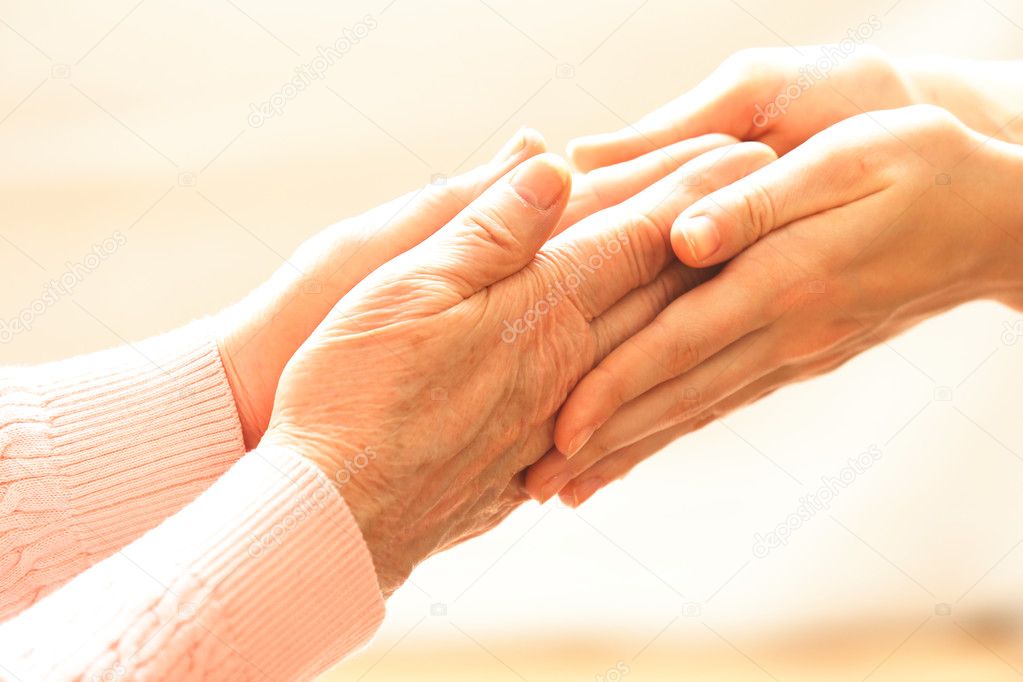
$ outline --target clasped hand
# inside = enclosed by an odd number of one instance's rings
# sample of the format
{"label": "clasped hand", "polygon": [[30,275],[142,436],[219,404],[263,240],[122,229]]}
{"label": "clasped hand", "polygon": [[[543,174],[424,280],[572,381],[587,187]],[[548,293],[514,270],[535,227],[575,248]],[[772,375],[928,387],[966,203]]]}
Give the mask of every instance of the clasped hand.
{"label": "clasped hand", "polygon": [[[1021,148],[972,127],[993,119],[990,107],[943,97],[944,109],[927,103],[931,82],[866,49],[773,119],[755,115],[799,72],[799,61],[780,51],[757,51],[732,59],[695,90],[624,131],[577,140],[570,149],[574,163],[585,172],[573,176],[536,133],[520,132],[489,165],[331,228],[300,249],[287,269],[222,317],[221,345],[249,446],[263,439],[305,455],[336,481],[363,533],[385,594],[401,585],[418,561],[493,526],[530,495],[544,502],[555,494],[575,506],[671,441],[786,384],[828,371],[928,316],[981,296],[1020,303],[1021,208],[1015,187],[1023,177]],[[323,286],[305,294],[309,278]]]}

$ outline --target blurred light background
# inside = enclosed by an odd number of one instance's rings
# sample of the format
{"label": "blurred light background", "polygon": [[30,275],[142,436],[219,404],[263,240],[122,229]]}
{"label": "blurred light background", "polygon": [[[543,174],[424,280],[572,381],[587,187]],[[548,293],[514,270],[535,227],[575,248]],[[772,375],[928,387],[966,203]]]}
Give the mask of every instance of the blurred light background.
{"label": "blurred light background", "polygon": [[[66,296],[35,317],[33,329],[0,346],[4,364],[58,358],[145,337],[222,308],[265,278],[298,243],[326,224],[488,158],[521,124],[536,126],[558,151],[576,134],[616,129],[695,84],[726,56],[742,47],[835,42],[874,15],[882,25],[870,41],[897,54],[939,53],[982,58],[1023,58],[1023,4],[1017,0],[868,0],[851,4],[782,0],[693,1],[406,0],[276,3],[259,0],[111,0],[101,3],[0,1],[0,320],[17,316],[55,278],[117,230],[127,241]],[[1017,679],[1023,672],[1018,626],[1023,595],[1023,431],[1019,388],[1023,370],[1023,318],[991,303],[956,310],[864,355],[829,377],[790,389],[682,440],[579,510],[528,504],[495,532],[427,562],[390,602],[387,622],[369,649],[325,676],[336,680],[858,680]],[[878,451],[877,460],[794,532],[786,545],[760,558],[753,545],[858,455]],[[251,113],[348,30],[360,38],[335,64],[267,119]]]}

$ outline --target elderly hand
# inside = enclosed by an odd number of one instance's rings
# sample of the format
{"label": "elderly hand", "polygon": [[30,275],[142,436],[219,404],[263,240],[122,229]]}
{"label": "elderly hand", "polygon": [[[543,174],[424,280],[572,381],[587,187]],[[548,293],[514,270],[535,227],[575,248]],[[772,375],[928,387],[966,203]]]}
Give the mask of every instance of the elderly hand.
{"label": "elderly hand", "polygon": [[[259,442],[269,421],[275,392],[285,364],[341,297],[373,270],[417,244],[451,220],[460,211],[517,164],[544,151],[546,144],[538,132],[524,128],[509,140],[491,162],[439,185],[430,185],[325,229],[305,242],[271,278],[238,303],[217,316],[221,354],[240,417],[246,446],[252,448]],[[711,149],[735,141],[725,135],[707,135],[628,162],[575,177],[573,192],[558,228],[560,232],[596,211],[618,204],[677,168],[682,162]]]}
{"label": "elderly hand", "polygon": [[388,595],[402,583],[416,564],[437,551],[489,529],[525,498],[519,473],[551,447],[555,413],[576,381],[615,346],[649,322],[664,305],[692,284],[697,272],[674,261],[667,230],[679,212],[709,190],[730,183],[774,157],[762,144],[731,146],[705,154],[619,206],[597,213],[545,245],[561,218],[569,198],[569,175],[560,159],[547,154],[530,159],[495,184],[441,230],[372,273],[344,297],[288,363],[280,381],[266,442],[286,446],[316,462],[340,487],[373,555],[382,590]]}
{"label": "elderly hand", "polygon": [[685,264],[703,268],[730,260],[719,275],[673,302],[651,325],[614,351],[576,387],[559,416],[555,437],[558,449],[529,470],[529,489],[536,497],[551,478],[575,478],[560,493],[567,503],[578,504],[672,439],[786,384],[826,372],[927,317],[976,298],[995,298],[1019,306],[1023,303],[1023,205],[1017,188],[1023,179],[1023,148],[978,135],[944,110],[924,105],[854,117],[831,127],[773,163],[688,207],[672,227],[672,247]]}

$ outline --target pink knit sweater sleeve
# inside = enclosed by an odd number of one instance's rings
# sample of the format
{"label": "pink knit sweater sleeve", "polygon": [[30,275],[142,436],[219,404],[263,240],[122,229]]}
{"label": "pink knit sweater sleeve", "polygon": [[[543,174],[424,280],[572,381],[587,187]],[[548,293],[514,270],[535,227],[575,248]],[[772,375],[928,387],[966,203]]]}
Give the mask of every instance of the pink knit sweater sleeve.
{"label": "pink knit sweater sleeve", "polygon": [[19,614],[0,625],[0,677],[15,679],[162,679],[184,675],[217,679],[294,679],[312,676],[367,639],[382,619],[383,605],[369,551],[337,490],[317,468],[288,451],[260,448],[244,456],[237,415],[215,344],[204,325],[200,324],[140,344],[37,368],[0,372],[0,619]]}

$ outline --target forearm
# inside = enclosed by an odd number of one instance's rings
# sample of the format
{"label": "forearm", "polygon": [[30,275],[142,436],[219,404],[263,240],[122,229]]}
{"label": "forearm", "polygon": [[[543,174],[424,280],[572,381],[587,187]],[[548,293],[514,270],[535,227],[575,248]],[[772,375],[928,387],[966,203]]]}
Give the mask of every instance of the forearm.
{"label": "forearm", "polygon": [[1023,60],[990,61],[958,59],[928,56],[903,59],[900,64],[915,86],[921,102],[937,105],[950,111],[970,127],[985,135],[1016,143],[1023,143],[1023,77]]}
{"label": "forearm", "polygon": [[104,557],[120,549],[195,498],[244,454],[236,410],[210,330],[205,323],[198,323],[161,337],[104,352],[37,367],[6,370],[0,376],[0,504],[3,514],[0,537],[0,620],[12,616]]}
{"label": "forearm", "polygon": [[79,576],[41,602],[0,627],[0,676],[15,679],[164,679],[259,680],[310,679],[368,640],[383,618],[383,604],[371,558],[355,522],[332,482],[311,463],[284,449],[262,447],[244,457],[192,503],[141,538]]}
{"label": "forearm", "polygon": [[994,238],[988,248],[992,253],[992,263],[987,273],[979,273],[978,277],[986,275],[993,283],[993,298],[1023,312],[1023,194],[1016,190],[1023,184],[1023,145],[1006,143],[999,140],[992,140],[985,144],[982,153],[992,158],[994,162],[987,171],[990,181],[977,183],[983,190],[979,195],[968,199],[977,214],[979,228]]}

